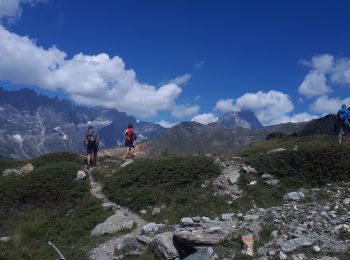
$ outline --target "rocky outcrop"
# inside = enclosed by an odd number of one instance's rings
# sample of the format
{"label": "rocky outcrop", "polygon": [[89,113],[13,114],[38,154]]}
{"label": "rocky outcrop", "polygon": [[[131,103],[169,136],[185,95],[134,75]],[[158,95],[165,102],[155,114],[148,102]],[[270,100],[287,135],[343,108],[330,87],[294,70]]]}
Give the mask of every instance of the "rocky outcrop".
{"label": "rocky outcrop", "polygon": [[104,222],[99,224],[91,231],[91,235],[94,236],[102,235],[107,234],[113,234],[119,231],[124,230],[130,230],[134,227],[133,226],[134,223],[132,219],[128,217],[123,214],[118,212],[117,214],[113,215],[105,220]]}
{"label": "rocky outcrop", "polygon": [[171,232],[165,232],[155,236],[154,241],[154,242],[158,248],[165,258],[166,259],[172,260],[179,259],[179,254],[177,250],[174,245],[174,234]]}
{"label": "rocky outcrop", "polygon": [[19,175],[20,174],[19,170],[15,169],[5,169],[2,173],[3,176],[15,175]]}
{"label": "rocky outcrop", "polygon": [[25,165],[19,170],[19,174],[21,175],[24,174],[28,174],[32,172],[34,170],[34,166],[30,163],[29,163]]}
{"label": "rocky outcrop", "polygon": [[217,254],[214,251],[212,247],[196,247],[197,251],[193,254],[190,255],[183,259],[186,260],[214,260],[218,258]]}

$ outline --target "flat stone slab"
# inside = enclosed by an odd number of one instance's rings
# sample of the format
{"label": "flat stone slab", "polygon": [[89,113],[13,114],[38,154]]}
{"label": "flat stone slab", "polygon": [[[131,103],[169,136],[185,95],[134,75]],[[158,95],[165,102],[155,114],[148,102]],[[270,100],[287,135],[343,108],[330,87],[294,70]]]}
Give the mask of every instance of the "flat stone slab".
{"label": "flat stone slab", "polygon": [[132,219],[125,215],[121,213],[116,213],[118,214],[113,215],[105,220],[104,222],[99,224],[91,231],[91,235],[93,236],[97,236],[107,234],[113,234],[119,231],[124,230],[130,230],[133,228],[134,222]]}

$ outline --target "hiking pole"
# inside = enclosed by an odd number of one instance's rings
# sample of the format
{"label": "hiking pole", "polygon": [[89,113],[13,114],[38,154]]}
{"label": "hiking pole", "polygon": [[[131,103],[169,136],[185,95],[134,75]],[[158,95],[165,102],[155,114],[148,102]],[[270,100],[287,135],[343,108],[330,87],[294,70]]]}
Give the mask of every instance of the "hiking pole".
{"label": "hiking pole", "polygon": [[53,246],[53,248],[59,256],[59,259],[61,260],[65,260],[65,257],[63,255],[55,245],[50,241],[48,241],[48,243],[52,248]]}

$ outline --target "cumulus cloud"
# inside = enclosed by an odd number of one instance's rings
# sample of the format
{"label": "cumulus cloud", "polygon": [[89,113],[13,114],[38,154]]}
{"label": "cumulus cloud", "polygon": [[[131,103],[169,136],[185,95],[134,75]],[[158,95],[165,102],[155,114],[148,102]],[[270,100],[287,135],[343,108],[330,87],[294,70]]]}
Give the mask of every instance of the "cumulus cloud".
{"label": "cumulus cloud", "polygon": [[13,23],[22,16],[23,5],[28,4],[33,5],[39,2],[46,2],[46,0],[0,0],[0,24],[2,21],[6,21],[10,23]]}
{"label": "cumulus cloud", "polygon": [[262,124],[271,124],[271,122],[277,122],[285,115],[293,110],[294,106],[288,95],[282,92],[271,90],[267,92],[258,91],[257,93],[247,93],[240,97],[235,100],[234,108],[239,111],[240,110],[249,110],[253,111]]}
{"label": "cumulus cloud", "polygon": [[191,120],[202,124],[208,125],[206,124],[212,123],[218,121],[218,117],[212,113],[205,113],[194,116]]}
{"label": "cumulus cloud", "polygon": [[14,33],[8,31],[0,25],[0,80],[7,80],[13,83],[39,86],[46,89],[53,90],[61,89],[70,95],[75,102],[86,105],[102,106],[111,108],[115,108],[137,116],[144,117],[156,115],[159,110],[170,110],[176,105],[175,100],[180,94],[182,90],[180,86],[174,83],[165,84],[159,87],[139,82],[134,71],[126,68],[124,61],[119,56],[111,57],[104,53],[96,55],[85,55],[81,53],[75,55],[70,59],[67,58],[67,54],[54,46],[48,49],[42,48],[29,38],[25,36],[20,36]]}
{"label": "cumulus cloud", "polygon": [[326,95],[325,95],[318,98],[311,104],[310,109],[312,111],[319,114],[335,114],[340,109],[342,104],[346,104],[348,107],[350,104],[350,97],[349,97],[342,99],[338,97],[336,98],[330,98]]}
{"label": "cumulus cloud", "polygon": [[217,101],[215,106],[214,109],[215,111],[226,112],[230,112],[235,110],[234,103],[234,99],[228,98],[230,99],[222,99]]}
{"label": "cumulus cloud", "polygon": [[191,74],[187,73],[188,74],[184,74],[179,76],[174,79],[173,79],[168,83],[178,84],[176,85],[181,85],[185,84],[190,80],[192,76]]}
{"label": "cumulus cloud", "polygon": [[162,121],[157,122],[158,124],[165,128],[170,128],[176,125],[178,123],[172,123],[165,120],[160,120]]}
{"label": "cumulus cloud", "polygon": [[317,55],[312,58],[311,61],[303,61],[302,63],[307,66],[311,68],[310,70],[299,87],[299,93],[304,96],[311,97],[322,96],[331,92],[332,92],[332,88],[327,85],[330,84],[342,84],[346,86],[350,86],[350,58],[335,58],[334,56],[327,54],[322,55]]}
{"label": "cumulus cloud", "polygon": [[191,115],[197,114],[200,108],[198,105],[194,105],[190,106],[188,105],[178,105],[173,108],[171,115],[176,118],[183,118],[189,116],[193,116]]}

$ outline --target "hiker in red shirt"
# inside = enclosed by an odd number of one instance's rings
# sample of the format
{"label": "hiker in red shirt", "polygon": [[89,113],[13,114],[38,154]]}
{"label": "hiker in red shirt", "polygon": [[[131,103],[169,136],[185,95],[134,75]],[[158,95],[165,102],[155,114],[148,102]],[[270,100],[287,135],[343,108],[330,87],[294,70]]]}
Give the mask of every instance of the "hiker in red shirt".
{"label": "hiker in red shirt", "polygon": [[134,142],[136,139],[136,135],[133,128],[133,124],[129,123],[128,126],[128,127],[124,133],[125,141],[125,145],[127,154],[127,158],[129,158],[133,157],[132,150],[132,148],[135,148],[134,143]]}

